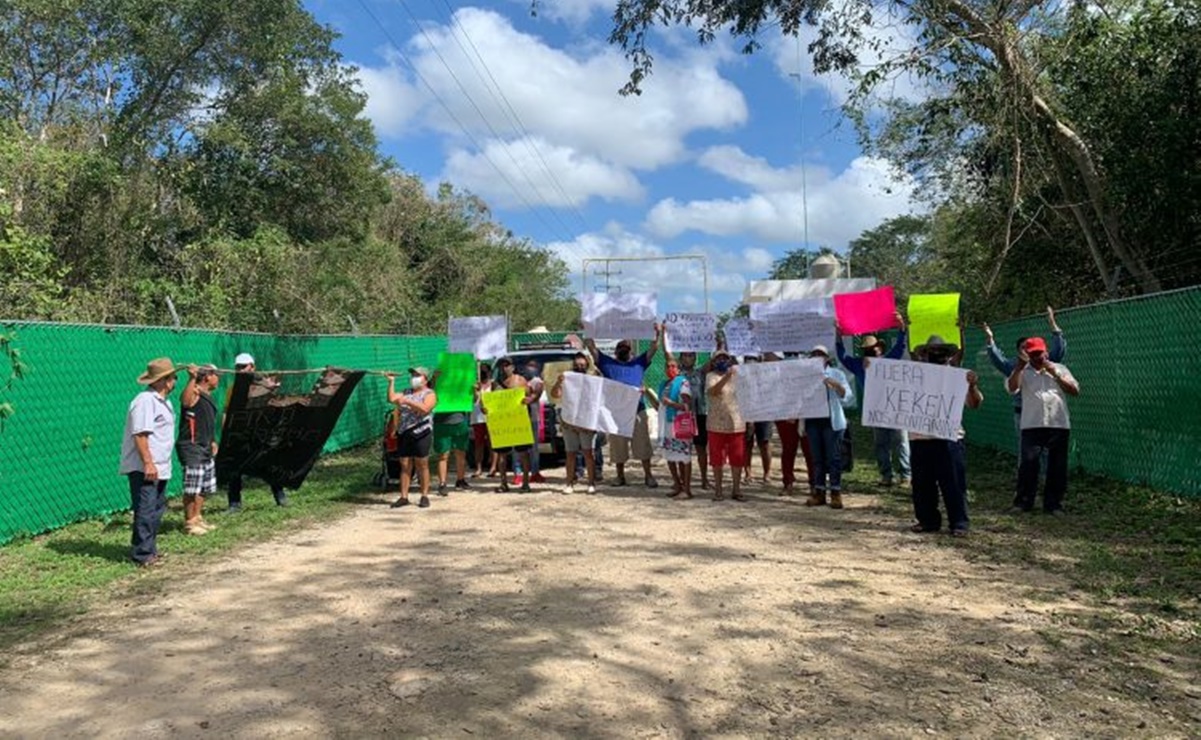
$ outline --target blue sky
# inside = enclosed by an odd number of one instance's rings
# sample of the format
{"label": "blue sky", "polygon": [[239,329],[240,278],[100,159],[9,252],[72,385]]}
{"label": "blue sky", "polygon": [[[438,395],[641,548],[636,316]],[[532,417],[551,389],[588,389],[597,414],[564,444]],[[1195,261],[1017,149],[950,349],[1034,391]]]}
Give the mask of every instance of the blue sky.
{"label": "blue sky", "polygon": [[[617,93],[630,69],[620,51],[606,44],[612,0],[545,0],[534,18],[527,0],[463,4],[450,0],[306,0],[315,17],[339,31],[338,50],[355,66],[369,99],[366,114],[374,123],[385,153],[432,184],[445,180],[483,196],[503,224],[564,257],[578,287],[584,259],[700,254],[708,260],[711,309],[719,312],[737,303],[746,281],[765,277],[773,260],[803,244],[802,177],[805,183],[810,245],[842,248],[861,231],[911,209],[912,184],[895,178],[885,163],[864,156],[838,110],[848,87],[842,79],[815,76],[795,40],[769,33],[759,54],[744,57],[728,39],[704,48],[685,30],[663,31],[654,38],[656,67],[641,96],[623,98]],[[612,283],[623,291],[658,291],[661,312],[704,309],[699,262],[614,263]],[[915,96],[914,87],[894,82],[886,94]],[[587,277],[590,292],[599,281],[594,272]]]}

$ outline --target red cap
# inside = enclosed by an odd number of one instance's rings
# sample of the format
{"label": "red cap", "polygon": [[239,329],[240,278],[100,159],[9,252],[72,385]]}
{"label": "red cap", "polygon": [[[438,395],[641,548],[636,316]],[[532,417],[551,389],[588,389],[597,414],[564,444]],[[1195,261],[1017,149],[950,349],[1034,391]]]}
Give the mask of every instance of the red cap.
{"label": "red cap", "polygon": [[1026,340],[1022,348],[1028,353],[1037,352],[1047,353],[1047,345],[1044,339],[1040,337],[1034,337]]}

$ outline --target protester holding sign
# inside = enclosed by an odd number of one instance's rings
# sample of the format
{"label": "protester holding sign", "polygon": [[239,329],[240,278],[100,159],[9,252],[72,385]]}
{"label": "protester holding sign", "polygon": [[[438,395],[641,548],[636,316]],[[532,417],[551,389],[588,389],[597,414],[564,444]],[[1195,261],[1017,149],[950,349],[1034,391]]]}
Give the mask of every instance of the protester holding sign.
{"label": "protester holding sign", "polygon": [[[529,443],[513,444],[493,437],[497,446],[493,449],[497,456],[498,472],[501,480],[497,492],[506,492],[510,490],[507,478],[507,456],[511,453],[529,469],[531,452],[536,453],[536,446],[531,433]],[[501,377],[493,390],[500,391],[521,391],[520,409],[525,413],[528,423],[529,415],[528,406],[525,402],[528,383],[525,377],[517,373],[511,359],[506,357],[498,361]],[[520,491],[525,494],[531,491],[530,481],[528,475],[520,481]],[[485,413],[490,413],[486,402],[484,408]]]}
{"label": "protester holding sign", "polygon": [[[631,340],[625,339],[619,341],[612,357],[600,351],[591,337],[587,339],[586,344],[595,364],[605,378],[641,389],[645,373],[658,349],[663,333],[663,325],[655,324],[655,337],[647,351],[637,357],[633,356]],[[632,457],[641,462],[645,477],[646,488],[657,488],[658,484],[652,474],[651,461],[653,455],[644,403],[640,402],[633,437],[629,438],[614,435],[610,435],[610,453],[617,470],[617,479],[614,485],[619,487],[628,485],[625,475],[625,465]]]}
{"label": "protester holding sign", "polygon": [[[772,459],[771,452],[772,427],[775,420],[749,420],[746,426],[745,439],[746,461],[742,473],[743,483],[748,484],[752,482],[751,462],[754,455],[755,447],[757,446],[762,467],[762,476],[761,481],[765,486],[769,480]],[[749,366],[760,362],[760,357],[755,355],[748,355],[742,359],[745,366]]]}
{"label": "protester holding sign", "polygon": [[[693,440],[697,464],[700,470],[701,486],[702,490],[708,490],[709,484],[707,407],[706,378],[711,369],[711,360],[697,368],[697,356],[695,352],[682,352],[679,356],[679,363],[681,371],[687,378],[692,391],[693,412],[696,423],[696,434]],[[667,362],[671,362],[673,358],[670,350],[666,356]]]}
{"label": "protester holding sign", "polygon": [[410,505],[409,494],[414,468],[419,476],[420,493],[419,508],[429,508],[430,474],[428,460],[432,444],[433,430],[432,413],[437,401],[436,393],[429,387],[431,374],[425,367],[410,368],[410,387],[399,393],[395,390],[395,375],[388,374],[388,401],[396,406],[400,417],[397,425],[398,445],[398,455],[401,465],[400,496],[392,505],[393,509]]}
{"label": "protester holding sign", "polygon": [[431,387],[438,393],[438,402],[433,415],[433,454],[437,456],[438,495],[447,496],[450,457],[454,457],[456,476],[454,488],[458,490],[470,489],[470,485],[466,479],[466,453],[472,439],[467,410],[473,405],[473,378],[476,364],[473,355],[463,354],[443,353]]}
{"label": "protester holding sign", "polygon": [[[567,423],[560,418],[560,430],[564,439],[566,472],[567,482],[563,494],[574,494],[577,478],[577,454],[582,454],[587,477],[587,494],[596,494],[596,476],[594,446],[596,434],[595,430],[583,429]],[[581,375],[588,375],[589,360],[586,354],[579,352],[573,358],[571,372]],[[560,400],[563,396],[563,387],[568,373],[561,373],[550,391],[550,397]]]}
{"label": "protester holding sign", "polygon": [[736,501],[746,501],[740,490],[739,472],[746,464],[745,440],[745,423],[741,415],[735,392],[736,360],[722,349],[712,356],[712,370],[706,381],[706,393],[708,397],[708,422],[710,462],[714,478],[714,501],[724,501],[723,486],[724,468],[728,462],[731,470],[732,498]]}
{"label": "protester holding sign", "polygon": [[666,380],[660,386],[658,400],[651,398],[651,403],[660,413],[659,433],[661,446],[673,479],[673,492],[670,496],[679,500],[693,499],[691,489],[691,463],[693,452],[693,440],[696,435],[695,418],[692,413],[692,389],[687,376],[681,373],[679,365],[673,360],[668,360],[665,369]]}
{"label": "protester holding sign", "polygon": [[541,367],[535,359],[528,359],[524,368],[517,371],[526,381],[526,396],[523,402],[528,410],[534,443],[533,447],[524,466],[517,452],[513,452],[511,462],[514,473],[514,482],[519,485],[526,483],[544,483],[545,479],[540,473],[540,455],[537,449],[544,425],[542,397],[545,389],[545,383],[541,375]]}
{"label": "protester holding sign", "polygon": [[[896,469],[900,486],[907,486],[911,475],[909,437],[905,430],[873,427],[874,447],[880,478],[879,485],[890,487],[894,484],[892,456],[896,453]],[[842,342],[841,330],[835,345],[839,364],[854,375],[858,382],[860,394],[865,391],[865,363],[869,358],[880,357],[897,360],[903,358],[907,343],[907,333],[904,320],[899,311],[893,316],[900,330],[892,347],[885,351],[883,343],[873,335],[864,336],[861,340],[862,359],[855,357],[846,352]]]}
{"label": "protester holding sign", "polygon": [[[967,536],[969,527],[964,440],[965,432],[960,424],[955,439],[945,439],[917,432],[910,433],[912,456],[912,496],[916,522],[910,530],[923,533],[940,531],[942,522],[938,504],[940,491],[952,536]],[[959,346],[944,341],[941,336],[931,335],[925,343],[915,348],[914,353],[918,362],[936,365],[949,366],[959,354]],[[965,376],[964,405],[968,408],[977,409],[983,401],[983,395],[978,386],[978,379],[975,371],[968,371]]]}
{"label": "protester holding sign", "polygon": [[1037,337],[1026,340],[1008,380],[1008,391],[1022,394],[1022,445],[1015,508],[1023,512],[1032,511],[1038,487],[1041,454],[1045,450],[1048,457],[1046,481],[1043,494],[1043,511],[1055,515],[1062,513],[1062,501],[1067,488],[1070,421],[1066,396],[1079,396],[1079,385],[1067,367],[1048,360],[1046,340]]}
{"label": "protester holding sign", "polygon": [[842,467],[841,452],[841,438],[847,426],[845,409],[854,405],[855,395],[853,388],[843,372],[832,366],[829,351],[826,347],[818,345],[808,354],[812,358],[821,358],[825,364],[824,377],[829,415],[823,418],[806,418],[804,422],[806,433],[809,439],[814,461],[813,490],[806,502],[806,506],[819,506],[828,504],[831,508],[842,509],[841,484]]}

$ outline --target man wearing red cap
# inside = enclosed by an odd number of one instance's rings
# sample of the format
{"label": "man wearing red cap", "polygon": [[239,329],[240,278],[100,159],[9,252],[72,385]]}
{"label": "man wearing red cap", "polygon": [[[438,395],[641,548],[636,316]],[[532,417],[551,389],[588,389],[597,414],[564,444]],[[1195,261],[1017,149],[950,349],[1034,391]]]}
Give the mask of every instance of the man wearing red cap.
{"label": "man wearing red cap", "polygon": [[1058,515],[1062,510],[1062,502],[1067,486],[1070,421],[1066,397],[1079,395],[1079,385],[1065,365],[1053,363],[1047,358],[1047,344],[1040,336],[1025,340],[1007,384],[1010,393],[1020,393],[1022,398],[1021,431],[1021,452],[1016,496],[1014,502],[1014,508],[1027,513],[1033,509],[1037,492],[1041,455],[1046,452],[1048,460],[1043,499],[1044,512]]}

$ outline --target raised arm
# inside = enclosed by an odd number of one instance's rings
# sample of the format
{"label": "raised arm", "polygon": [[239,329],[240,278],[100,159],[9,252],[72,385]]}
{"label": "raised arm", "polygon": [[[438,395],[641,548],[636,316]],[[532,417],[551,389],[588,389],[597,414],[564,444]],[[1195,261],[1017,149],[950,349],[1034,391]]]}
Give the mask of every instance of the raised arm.
{"label": "raised arm", "polygon": [[1052,333],[1051,341],[1048,355],[1048,359],[1055,363],[1062,362],[1066,355],[1067,347],[1067,343],[1062,330],[1056,321],[1054,311],[1052,307],[1048,306],[1047,311],[1048,320]]}
{"label": "raised arm", "polygon": [[656,354],[662,341],[665,329],[665,325],[657,322],[654,326],[655,330],[655,336],[645,354],[648,366]]}
{"label": "raised arm", "polygon": [[1014,363],[1009,360],[1000,348],[996,345],[994,335],[989,325],[986,323],[981,325],[986,337],[987,344],[986,348],[990,361],[997,370],[1005,376],[1009,376],[1013,372]]}
{"label": "raised arm", "polygon": [[895,320],[899,329],[896,341],[885,356],[885,358],[894,360],[902,358],[907,347],[908,341],[908,333],[906,323],[900,311],[896,311],[894,315]]}
{"label": "raised arm", "polygon": [[188,377],[188,381],[181,395],[181,407],[188,409],[193,408],[199,401],[201,395],[198,384],[198,368],[194,365],[189,365],[187,369]]}
{"label": "raised arm", "polygon": [[387,376],[388,380],[388,386],[387,397],[390,404],[399,405],[404,399],[403,394],[397,393],[395,389],[395,375],[390,374]]}
{"label": "raised arm", "polygon": [[588,337],[585,341],[585,346],[591,357],[594,365],[599,368],[601,363],[600,360],[601,354],[597,346],[595,341],[592,337]]}

